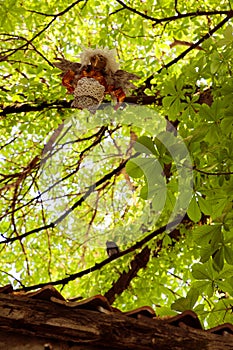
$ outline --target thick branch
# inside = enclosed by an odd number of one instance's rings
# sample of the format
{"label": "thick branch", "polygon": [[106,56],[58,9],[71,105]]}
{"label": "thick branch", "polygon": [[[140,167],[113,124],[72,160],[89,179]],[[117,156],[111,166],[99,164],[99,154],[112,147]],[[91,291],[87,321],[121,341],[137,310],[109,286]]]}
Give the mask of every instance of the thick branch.
{"label": "thick branch", "polygon": [[[46,101],[39,104],[31,103],[15,104],[4,107],[0,113],[0,116],[6,116],[10,114],[19,113],[37,112],[42,111],[48,109],[68,109],[72,108],[71,105],[72,101],[60,100],[62,101],[56,101],[48,103]],[[157,94],[153,96],[141,95],[134,95],[126,97],[124,102],[131,104],[148,105],[155,104],[161,107],[162,103],[162,98]],[[196,93],[199,93],[200,96],[197,102],[201,104],[205,103],[209,105],[213,102],[212,101],[211,90],[206,90],[202,92],[197,91]],[[147,78],[146,82],[152,80],[153,76]],[[110,103],[107,100],[106,103]],[[76,110],[78,109],[73,108]]]}
{"label": "thick branch", "polygon": [[[136,277],[139,270],[146,267],[150,257],[151,249],[147,246],[145,246],[142,251],[136,254],[130,264],[130,269],[123,272],[117,280],[113,283],[111,288],[105,293],[105,296],[108,300],[111,305],[115,301],[116,297],[123,293],[123,291],[127,289],[131,281]],[[181,235],[179,229],[175,229],[169,233],[169,237],[174,240],[172,246],[179,241]],[[152,251],[153,257],[157,257],[162,248],[163,239],[156,241],[156,248]],[[182,221],[184,224],[187,219],[186,217]]]}
{"label": "thick branch", "polygon": [[[60,100],[62,101],[56,101],[48,103],[47,101],[37,104],[33,103],[25,103],[9,105],[3,108],[1,112],[0,111],[0,116],[5,116],[10,114],[19,113],[37,112],[42,111],[46,109],[57,109],[66,108],[64,109],[72,108],[71,105],[72,101]],[[149,105],[155,103],[157,103],[162,100],[155,96],[147,96],[143,95],[145,96],[132,96],[126,97],[125,102],[128,103],[132,103],[145,105]],[[72,109],[76,110],[78,109],[74,108]]]}
{"label": "thick branch", "polygon": [[36,349],[43,348],[41,340],[51,343],[51,348],[69,348],[93,350],[119,350],[123,349],[146,350],[154,349],[159,350],[209,350],[230,350],[233,346],[233,339],[231,335],[225,336],[216,335],[202,330],[198,330],[184,325],[176,326],[170,325],[164,321],[157,319],[151,319],[147,318],[135,319],[126,316],[120,313],[107,311],[103,313],[86,309],[83,310],[77,307],[69,307],[69,304],[61,305],[57,303],[29,298],[20,297],[0,294],[0,336],[10,348],[14,340],[18,338],[18,344],[17,349],[24,349],[25,341],[25,337],[27,340],[27,344],[33,344],[30,349]]}
{"label": "thick branch", "polygon": [[118,279],[113,285],[105,294],[105,296],[108,300],[111,305],[115,300],[117,295],[121,295],[123,291],[127,289],[130,283],[137,275],[140,269],[145,268],[149,260],[151,250],[150,250],[147,245],[140,253],[136,254],[136,255],[132,261],[131,261],[129,270],[122,273]]}
{"label": "thick branch", "polygon": [[3,108],[1,112],[0,111],[0,116],[5,116],[9,114],[31,112],[37,112],[41,111],[45,109],[51,109],[56,108],[54,109],[65,108],[71,108],[71,102],[69,101],[64,100],[62,101],[55,101],[50,103],[46,102],[38,103],[40,104],[30,103],[24,103],[9,105]]}

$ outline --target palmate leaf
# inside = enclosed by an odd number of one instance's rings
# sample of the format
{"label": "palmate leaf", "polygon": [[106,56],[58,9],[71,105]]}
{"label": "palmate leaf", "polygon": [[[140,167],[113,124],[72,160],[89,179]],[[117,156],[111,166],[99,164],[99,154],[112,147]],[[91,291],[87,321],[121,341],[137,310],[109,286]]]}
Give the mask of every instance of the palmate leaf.
{"label": "palmate leaf", "polygon": [[211,215],[213,209],[212,208],[212,201],[210,200],[203,199],[202,197],[198,197],[198,202],[201,212],[206,215]]}
{"label": "palmate leaf", "polygon": [[183,311],[191,309],[190,305],[190,301],[183,297],[177,300],[171,305],[171,309],[174,310],[181,312],[183,312]]}
{"label": "palmate leaf", "polygon": [[221,241],[221,224],[216,224],[214,225],[204,225],[196,228],[193,233],[194,239],[197,244],[204,247],[205,246],[210,244],[215,245],[215,242],[218,242],[217,243]]}
{"label": "palmate leaf", "polygon": [[214,294],[214,290],[215,290],[213,281],[207,280],[199,280],[193,283],[192,282],[192,287],[198,290],[200,294],[200,296],[208,296],[206,297],[211,298]]}

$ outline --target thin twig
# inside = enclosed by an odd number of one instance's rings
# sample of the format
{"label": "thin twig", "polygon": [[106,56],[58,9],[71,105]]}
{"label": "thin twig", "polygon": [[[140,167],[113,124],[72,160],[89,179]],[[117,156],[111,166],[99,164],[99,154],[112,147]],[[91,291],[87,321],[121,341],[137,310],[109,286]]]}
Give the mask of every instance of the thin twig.
{"label": "thin twig", "polygon": [[65,285],[71,281],[98,270],[105,266],[111,262],[120,258],[121,257],[126,255],[140,248],[146,243],[153,239],[153,238],[166,231],[170,231],[173,229],[180,223],[181,219],[179,216],[178,218],[168,224],[163,226],[156,230],[150,233],[150,234],[123,251],[119,252],[117,255],[113,255],[99,263],[96,263],[91,267],[77,273],[69,275],[68,277],[56,281],[52,281],[47,283],[39,283],[39,284],[26,287],[23,288],[23,290],[28,291],[36,289],[41,288],[48,285]]}
{"label": "thin twig", "polygon": [[18,279],[12,275],[12,274],[2,270],[0,270],[0,272],[1,272],[7,275],[12,278],[20,284],[23,289],[26,288],[22,282]]}
{"label": "thin twig", "polygon": [[54,15],[51,21],[42,29],[36,34],[26,43],[13,50],[12,52],[7,55],[1,57],[0,59],[4,60],[10,56],[12,55],[19,50],[23,49],[24,48],[30,43],[30,44],[44,32],[48,29],[57,18],[60,17],[66,13],[75,6],[79,3],[85,0],[77,0],[69,6],[67,8],[60,12]]}
{"label": "thin twig", "polygon": [[[157,71],[157,74],[159,74],[163,71],[161,70],[167,69],[182,59],[190,52],[200,46],[203,42],[209,38],[219,29],[226,23],[227,23],[229,19],[233,17],[233,10],[229,10],[231,11],[228,11],[227,16],[220,22],[211,30],[203,36],[195,43],[193,44],[189,47],[173,60],[166,64]],[[145,82],[146,86],[150,85],[150,81],[154,78],[154,75],[152,75],[146,79]]]}
{"label": "thin twig", "polygon": [[205,170],[197,169],[194,165],[193,170],[194,170],[198,172],[209,176],[209,175],[212,176],[228,175],[233,175],[233,172],[214,172],[216,173],[209,172],[203,171]]}
{"label": "thin twig", "polygon": [[168,17],[162,18],[158,18],[152,17],[133,8],[127,5],[122,1],[120,0],[116,0],[123,8],[128,10],[131,12],[151,21],[155,22],[154,25],[159,24],[165,22],[169,22],[184,18],[191,17],[203,16],[218,15],[227,15],[232,11],[227,10],[223,11],[199,11],[187,13],[181,14],[183,13],[177,13],[176,15]]}
{"label": "thin twig", "polygon": [[17,240],[20,240],[34,233],[40,232],[50,228],[54,228],[55,227],[61,222],[72,212],[78,207],[81,206],[84,201],[101,185],[108,180],[112,178],[115,174],[120,173],[120,172],[125,166],[129,159],[137,157],[140,153],[136,153],[135,155],[122,161],[117,168],[114,169],[109,173],[105,175],[99,180],[92,184],[89,188],[80,199],[76,202],[67,210],[59,217],[53,222],[47,225],[42,226],[27,232],[17,237],[8,238],[3,241],[0,241],[0,244],[11,243]]}

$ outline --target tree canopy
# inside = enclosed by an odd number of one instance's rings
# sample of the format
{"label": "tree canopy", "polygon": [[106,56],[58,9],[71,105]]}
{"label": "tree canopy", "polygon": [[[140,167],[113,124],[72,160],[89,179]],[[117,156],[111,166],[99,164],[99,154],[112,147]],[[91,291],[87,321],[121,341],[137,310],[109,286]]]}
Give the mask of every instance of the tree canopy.
{"label": "tree canopy", "polygon": [[[11,282],[15,289],[33,290],[47,284],[54,284],[67,297],[79,296],[84,298],[96,294],[106,295],[111,304],[124,310],[146,305],[154,307],[158,316],[169,315],[189,309],[194,310],[205,326],[211,327],[224,322],[233,322],[232,310],[233,300],[233,213],[232,209],[233,189],[233,145],[232,141],[233,87],[232,73],[233,49],[232,1],[207,0],[203,2],[178,0],[156,1],[152,0],[120,1],[78,0],[72,3],[68,1],[18,1],[6,0],[1,2],[1,44],[0,61],[1,71],[0,98],[1,151],[0,190],[1,196],[0,277],[1,285]],[[107,96],[95,114],[71,107],[72,97],[61,84],[60,72],[53,63],[57,57],[79,62],[83,48],[114,48],[120,68],[140,76],[135,90],[130,90],[123,104],[117,109]],[[105,241],[115,241],[121,250],[118,254],[107,257]]]}

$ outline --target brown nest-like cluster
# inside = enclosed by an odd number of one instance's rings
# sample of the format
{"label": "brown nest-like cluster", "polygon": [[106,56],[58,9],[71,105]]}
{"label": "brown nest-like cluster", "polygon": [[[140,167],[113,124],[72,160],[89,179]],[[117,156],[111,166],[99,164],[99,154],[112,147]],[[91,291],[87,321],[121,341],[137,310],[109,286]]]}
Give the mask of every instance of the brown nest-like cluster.
{"label": "brown nest-like cluster", "polygon": [[62,85],[66,87],[69,93],[74,95],[74,101],[72,102],[72,106],[80,109],[87,109],[91,112],[94,113],[103,100],[105,95],[110,94],[111,98],[117,101],[116,109],[124,100],[129,89],[134,89],[135,85],[129,80],[136,80],[140,78],[137,75],[118,69],[118,65],[114,58],[115,50],[101,49],[85,49],[81,55],[81,63],[72,62],[62,58],[57,60],[54,64],[56,67],[62,70]]}

